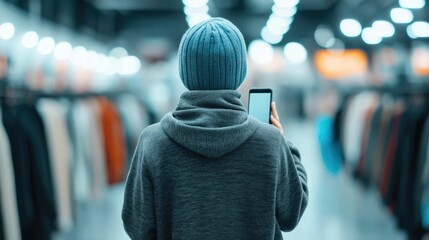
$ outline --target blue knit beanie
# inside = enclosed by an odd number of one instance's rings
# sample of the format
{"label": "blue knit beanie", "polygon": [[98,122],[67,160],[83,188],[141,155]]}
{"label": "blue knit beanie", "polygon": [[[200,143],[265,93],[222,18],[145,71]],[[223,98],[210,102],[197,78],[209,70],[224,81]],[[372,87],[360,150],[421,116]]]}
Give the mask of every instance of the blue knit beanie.
{"label": "blue knit beanie", "polygon": [[179,72],[181,79],[186,87],[190,90],[215,90],[228,89],[235,90],[242,84],[247,72],[246,47],[243,36],[237,27],[227,20],[222,18],[211,18],[211,19],[198,24],[187,30],[182,39],[180,44],[178,53],[179,61]]}

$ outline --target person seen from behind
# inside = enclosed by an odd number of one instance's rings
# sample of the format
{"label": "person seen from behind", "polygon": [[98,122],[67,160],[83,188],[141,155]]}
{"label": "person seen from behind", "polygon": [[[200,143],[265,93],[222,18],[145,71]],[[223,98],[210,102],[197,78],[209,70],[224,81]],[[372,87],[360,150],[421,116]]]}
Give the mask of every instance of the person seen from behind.
{"label": "person seen from behind", "polygon": [[183,93],[174,111],[165,115],[160,122],[146,128],[142,133],[132,161],[126,184],[122,216],[125,230],[132,240],[158,239],[163,240],[208,240],[212,239],[225,240],[247,239],[258,240],[283,239],[281,231],[291,231],[297,226],[306,208],[308,200],[307,177],[298,150],[284,139],[276,107],[272,104],[272,125],[262,123],[247,114],[246,110],[240,100],[241,95],[236,89],[243,83],[247,72],[246,47],[242,34],[232,23],[222,18],[212,18],[189,29],[182,38],[178,52],[179,58],[179,71],[181,79],[189,91]]}

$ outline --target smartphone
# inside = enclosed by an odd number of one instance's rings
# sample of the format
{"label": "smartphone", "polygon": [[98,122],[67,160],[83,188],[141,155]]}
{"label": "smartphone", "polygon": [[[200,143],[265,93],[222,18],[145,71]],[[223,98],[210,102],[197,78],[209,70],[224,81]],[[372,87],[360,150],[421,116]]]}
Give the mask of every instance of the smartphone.
{"label": "smartphone", "polygon": [[270,119],[271,113],[272,91],[271,89],[252,89],[249,91],[248,106],[248,111],[249,115],[254,117],[260,121],[264,123],[271,123]]}

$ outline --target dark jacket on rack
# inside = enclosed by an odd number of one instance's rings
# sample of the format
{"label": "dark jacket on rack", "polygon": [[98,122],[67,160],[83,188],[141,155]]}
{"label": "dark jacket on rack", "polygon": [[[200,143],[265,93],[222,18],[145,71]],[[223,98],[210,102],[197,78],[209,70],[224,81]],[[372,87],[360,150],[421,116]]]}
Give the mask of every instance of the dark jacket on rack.
{"label": "dark jacket on rack", "polygon": [[183,94],[175,111],[165,116],[159,124],[152,125],[143,131],[133,159],[127,182],[122,216],[127,233],[133,239],[206,239],[282,239],[281,230],[290,231],[297,225],[307,205],[308,192],[306,183],[307,177],[296,148],[286,142],[278,130],[272,126],[261,123],[248,115],[240,100],[240,93],[234,90],[218,90],[216,91],[188,91]]}
{"label": "dark jacket on rack", "polygon": [[43,122],[40,116],[33,105],[21,105],[19,106],[6,106],[2,108],[3,112],[3,122],[10,141],[14,168],[18,205],[18,209],[23,240],[29,239],[34,240],[44,240],[51,239],[51,234],[55,228],[56,214],[56,207],[54,197],[48,152]]}

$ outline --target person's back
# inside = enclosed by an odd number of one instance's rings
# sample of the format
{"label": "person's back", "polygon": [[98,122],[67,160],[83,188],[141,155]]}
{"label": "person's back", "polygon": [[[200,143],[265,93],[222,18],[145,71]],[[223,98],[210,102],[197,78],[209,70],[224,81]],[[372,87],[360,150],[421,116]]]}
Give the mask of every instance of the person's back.
{"label": "person's back", "polygon": [[[270,125],[261,123],[248,115],[240,100],[240,93],[234,90],[243,82],[245,74],[245,53],[244,42],[238,30],[230,23],[222,19],[212,19],[189,30],[182,40],[179,52],[183,58],[182,62],[192,58],[185,44],[192,45],[192,37],[219,38],[216,42],[209,41],[208,45],[221,42],[223,47],[228,44],[223,38],[229,38],[233,48],[241,53],[235,55],[241,64],[227,63],[231,69],[239,69],[234,81],[213,76],[210,67],[200,75],[209,78],[202,82],[186,76],[191,71],[199,72],[198,62],[192,61],[196,66],[181,65],[181,78],[190,91],[183,93],[175,110],[164,117],[160,122],[145,129],[142,134],[134,156],[127,182],[122,216],[127,234],[134,239],[282,239],[281,230],[290,231],[298,224],[307,204],[306,174],[300,162],[298,151],[286,142],[279,130]],[[219,31],[228,33],[223,35]]]}

